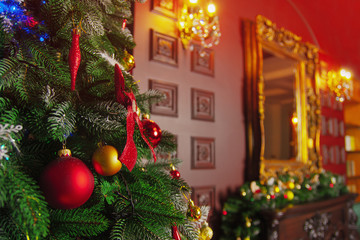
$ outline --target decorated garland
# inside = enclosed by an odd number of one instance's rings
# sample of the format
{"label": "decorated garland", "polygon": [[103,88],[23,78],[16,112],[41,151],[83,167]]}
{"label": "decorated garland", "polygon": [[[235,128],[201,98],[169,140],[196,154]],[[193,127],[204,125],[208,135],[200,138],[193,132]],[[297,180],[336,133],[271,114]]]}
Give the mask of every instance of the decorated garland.
{"label": "decorated garland", "polygon": [[319,200],[331,197],[336,197],[348,192],[343,177],[323,170],[311,170],[304,168],[294,172],[286,171],[277,174],[261,181],[257,181],[247,182],[240,187],[240,191],[234,196],[229,197],[224,204],[222,218],[222,239],[235,239],[240,240],[261,239],[262,233],[262,221],[259,213],[263,210],[268,210],[270,209],[279,210],[296,205]]}

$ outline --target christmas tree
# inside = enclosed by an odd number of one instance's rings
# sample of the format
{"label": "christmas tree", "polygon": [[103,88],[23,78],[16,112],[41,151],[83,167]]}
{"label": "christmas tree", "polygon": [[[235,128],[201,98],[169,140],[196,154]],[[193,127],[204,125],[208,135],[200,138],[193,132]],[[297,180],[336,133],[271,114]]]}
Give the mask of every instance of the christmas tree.
{"label": "christmas tree", "polygon": [[156,123],[142,116],[149,113],[150,105],[163,98],[159,92],[150,90],[141,94],[131,71],[135,64],[131,53],[135,45],[129,26],[132,22],[132,6],[135,0],[6,0],[0,2],[0,201],[0,239],[152,239],[210,239],[212,234],[206,223],[208,207],[196,207],[190,197],[190,187],[180,176],[175,167],[181,162],[172,155],[176,148],[175,139],[171,133],[161,129]]}

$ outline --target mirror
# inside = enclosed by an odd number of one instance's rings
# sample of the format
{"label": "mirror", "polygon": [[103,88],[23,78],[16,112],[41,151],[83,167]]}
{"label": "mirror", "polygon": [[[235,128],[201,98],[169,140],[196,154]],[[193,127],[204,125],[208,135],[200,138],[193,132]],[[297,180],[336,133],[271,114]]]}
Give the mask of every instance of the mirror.
{"label": "mirror", "polygon": [[318,168],[320,167],[319,135],[320,110],[316,80],[318,76],[318,49],[311,44],[302,42],[300,37],[282,28],[278,28],[274,23],[259,14],[255,22],[250,20],[242,20],[244,55],[244,108],[246,131],[246,162],[245,181],[257,180],[274,172],[284,169],[291,171],[304,166]]}
{"label": "mirror", "polygon": [[263,120],[265,140],[264,149],[264,159],[269,160],[294,160],[297,156],[297,129],[299,122],[297,119],[296,97],[296,93],[295,89],[297,89],[295,75],[297,62],[294,60],[286,57],[274,55],[274,54],[263,49],[263,80],[264,88],[263,92],[264,100],[264,122]]}

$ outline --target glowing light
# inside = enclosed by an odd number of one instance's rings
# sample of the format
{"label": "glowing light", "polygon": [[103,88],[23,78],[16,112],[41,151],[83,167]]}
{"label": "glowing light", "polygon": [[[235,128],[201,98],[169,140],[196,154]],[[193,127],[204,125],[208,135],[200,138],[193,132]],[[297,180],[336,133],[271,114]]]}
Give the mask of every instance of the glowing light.
{"label": "glowing light", "polygon": [[[190,0],[187,4],[185,3],[181,11],[181,15],[179,19],[178,25],[180,32],[180,37],[185,48],[189,47],[193,50],[194,45],[197,44],[201,45],[201,51],[205,48],[209,48],[213,46],[218,44],[221,35],[218,16],[215,15],[216,7],[212,2],[206,6],[200,3],[196,0]],[[203,7],[207,7],[204,11]]]}
{"label": "glowing light", "polygon": [[298,123],[298,118],[295,116],[294,115],[291,119],[291,120],[294,126],[295,125]]}
{"label": "glowing light", "polygon": [[216,6],[212,3],[211,2],[208,6],[208,11],[210,14],[214,14],[216,11]]}
{"label": "glowing light", "polygon": [[353,94],[353,85],[352,76],[351,72],[345,69],[341,69],[337,72],[333,70],[332,70],[328,72],[328,79],[327,83],[330,90],[334,93],[336,101],[343,102],[347,99],[349,101]]}

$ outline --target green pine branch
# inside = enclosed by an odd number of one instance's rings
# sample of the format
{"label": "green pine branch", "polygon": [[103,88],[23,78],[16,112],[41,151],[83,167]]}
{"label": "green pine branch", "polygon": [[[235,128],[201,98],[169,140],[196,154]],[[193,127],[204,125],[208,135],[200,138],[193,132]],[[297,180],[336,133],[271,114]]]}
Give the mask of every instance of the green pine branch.
{"label": "green pine branch", "polygon": [[108,227],[110,223],[108,219],[104,215],[99,212],[92,209],[88,209],[78,208],[79,209],[65,210],[51,210],[51,229],[52,235],[60,235],[64,233],[72,237],[79,237],[84,236],[88,237],[92,236],[96,236],[105,231]]}
{"label": "green pine branch", "polygon": [[[7,197],[5,205],[9,210],[8,216],[11,222],[13,222],[13,226],[16,226],[15,232],[19,232],[32,238],[39,238],[47,236],[49,229],[48,230],[49,222],[49,213],[47,209],[47,204],[34,180],[24,173],[10,166],[5,170],[5,176]],[[15,229],[11,229],[12,232]]]}

